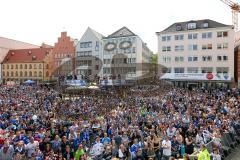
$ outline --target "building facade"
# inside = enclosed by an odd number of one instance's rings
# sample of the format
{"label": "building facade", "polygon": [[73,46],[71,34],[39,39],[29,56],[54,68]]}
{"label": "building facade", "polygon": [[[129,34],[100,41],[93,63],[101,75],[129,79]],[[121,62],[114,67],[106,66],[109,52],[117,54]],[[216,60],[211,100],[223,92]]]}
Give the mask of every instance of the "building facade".
{"label": "building facade", "polygon": [[52,78],[55,78],[61,75],[62,76],[73,75],[75,70],[75,52],[77,40],[73,39],[71,39],[68,35],[67,37],[67,32],[62,32],[61,35],[62,36],[58,38],[58,42],[54,44],[54,46],[52,52],[52,64],[51,62],[52,70],[52,74],[51,72]]}
{"label": "building facade", "polygon": [[141,39],[138,35],[135,34],[126,27],[122,27],[122,28],[108,36],[103,38],[103,53],[102,58],[103,64],[101,77],[109,78],[113,79],[118,78],[129,80],[138,80],[142,78],[149,73],[150,69],[149,65],[151,62],[152,53],[145,43]]}
{"label": "building facade", "polygon": [[95,31],[89,27],[87,29],[79,41],[76,47],[76,73],[79,77],[80,78],[86,78],[93,79],[100,75],[102,64],[102,41],[103,35]]}
{"label": "building facade", "polygon": [[51,48],[46,48],[40,47],[42,48],[21,49],[15,50],[9,50],[9,51],[4,59],[2,63],[2,72],[3,82],[5,85],[8,81],[12,81],[16,83],[22,83],[27,80],[33,80],[37,82],[41,82],[50,80],[50,69],[51,71],[49,57],[52,53],[51,54],[52,50]]}
{"label": "building facade", "polygon": [[0,37],[0,83],[2,83],[2,62],[9,51],[9,50],[14,49],[20,49],[31,48],[35,48],[39,47],[39,46],[24,42],[11,39],[3,37]]}
{"label": "building facade", "polygon": [[222,24],[208,19],[204,20],[191,21],[175,23],[170,26],[164,30],[156,33],[158,38],[158,64],[165,66],[160,70],[158,71],[161,78],[164,79],[168,79],[179,85],[184,85],[190,84],[197,85],[206,86],[214,84],[214,85],[222,83],[223,84],[230,83],[234,81],[234,31],[233,26]]}

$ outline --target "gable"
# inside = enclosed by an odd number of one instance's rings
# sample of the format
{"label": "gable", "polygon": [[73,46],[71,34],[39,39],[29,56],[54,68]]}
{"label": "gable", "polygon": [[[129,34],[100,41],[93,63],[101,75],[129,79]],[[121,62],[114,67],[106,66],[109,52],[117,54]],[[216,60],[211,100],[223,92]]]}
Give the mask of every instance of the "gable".
{"label": "gable", "polygon": [[130,36],[136,36],[136,34],[135,34],[130,30],[126,27],[122,27],[122,28],[112,34],[107,37],[110,38],[119,37]]}

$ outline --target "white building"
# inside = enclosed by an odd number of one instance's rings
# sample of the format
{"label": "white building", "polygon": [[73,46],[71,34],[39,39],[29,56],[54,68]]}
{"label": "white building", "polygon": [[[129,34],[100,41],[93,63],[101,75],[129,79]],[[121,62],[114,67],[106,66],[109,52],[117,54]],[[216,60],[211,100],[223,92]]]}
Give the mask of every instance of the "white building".
{"label": "white building", "polygon": [[225,82],[232,82],[234,78],[234,31],[233,26],[222,24],[208,19],[204,20],[191,21],[175,23],[170,26],[164,30],[156,33],[158,38],[158,63],[166,67],[167,68],[162,68],[159,72],[161,79],[168,79],[173,81],[177,84],[184,85],[191,83],[195,85],[200,84],[204,84],[205,86],[209,84],[213,84]]}
{"label": "white building", "polygon": [[142,78],[149,73],[149,66],[145,65],[151,63],[151,59],[152,53],[148,47],[146,45],[141,39],[141,38],[125,27],[122,27],[122,28],[113,33],[107,37],[103,37],[103,61],[102,76],[105,77],[110,77],[114,79],[114,77],[121,77],[121,79],[132,80],[137,80]]}
{"label": "white building", "polygon": [[122,27],[122,28],[110,35],[106,37],[97,32],[90,28],[88,28],[78,43],[76,50],[77,51],[76,70],[77,75],[87,76],[91,79],[98,76],[102,79],[113,79],[121,77],[121,79],[137,80],[137,79],[141,78],[149,72],[149,70],[145,64],[149,64],[151,59],[152,53],[148,48],[144,42],[135,34],[126,27]]}
{"label": "white building", "polygon": [[79,77],[79,75],[83,76],[87,76],[91,79],[94,78],[95,75],[99,75],[101,68],[102,62],[101,64],[102,54],[102,41],[103,35],[102,35],[99,33],[88,27],[78,43],[76,49],[76,73]]}

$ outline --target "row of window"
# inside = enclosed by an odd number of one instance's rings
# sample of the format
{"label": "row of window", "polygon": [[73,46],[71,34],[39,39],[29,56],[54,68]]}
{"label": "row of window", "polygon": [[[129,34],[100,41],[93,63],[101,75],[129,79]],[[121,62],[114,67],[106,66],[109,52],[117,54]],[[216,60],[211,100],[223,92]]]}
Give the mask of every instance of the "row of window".
{"label": "row of window", "polygon": [[[218,43],[217,45],[217,49],[220,50],[224,49],[228,49],[228,43]],[[198,49],[198,45],[196,44],[191,44],[189,45],[188,46],[188,51],[197,51]],[[174,51],[176,52],[180,52],[184,51],[184,45],[177,45],[175,46],[174,47]],[[213,45],[211,44],[203,44],[202,46],[202,50],[211,50],[213,49]],[[168,52],[172,51],[172,50],[171,46],[162,46],[162,52]]]}
{"label": "row of window", "polygon": [[131,54],[129,53],[136,53],[136,48],[134,47],[126,49],[121,49],[115,48],[114,50],[110,51],[104,51],[107,53],[112,54],[116,54],[127,53]]}
{"label": "row of window", "polygon": [[[172,68],[164,68],[162,69],[162,73],[173,73],[171,72],[175,73],[211,73],[213,72],[213,67],[203,67],[199,69],[198,67],[188,67],[186,70],[186,72],[185,72],[185,68],[183,67],[177,67],[173,68],[173,70],[172,72]],[[227,73],[229,72],[229,68],[227,67],[216,67],[216,73]]]}
{"label": "row of window", "polygon": [[[21,72],[16,71],[14,75],[14,72],[13,71],[9,72],[7,72],[3,71],[2,73],[4,77],[5,76],[10,77],[8,76],[15,77],[24,77],[22,76],[27,77],[42,77],[43,75],[41,71],[37,72],[38,71],[33,72],[29,71],[30,72],[24,71],[26,72],[19,71]],[[46,74],[47,78],[49,76],[49,72],[47,70]]]}
{"label": "row of window", "polygon": [[83,57],[92,56],[92,51],[79,51],[81,52],[77,52],[77,57]]}
{"label": "row of window", "polygon": [[54,54],[54,58],[70,58],[72,56],[69,54]]}
{"label": "row of window", "polygon": [[129,42],[133,43],[137,40],[136,39],[135,37],[124,37],[126,38],[121,37],[120,38],[112,39],[110,39],[106,41],[105,42],[104,40],[105,44],[109,42],[112,43],[119,43],[123,41],[131,41]]}
{"label": "row of window", "polygon": [[79,60],[76,62],[77,66],[92,66],[92,60]]}
{"label": "row of window", "polygon": [[88,48],[92,47],[92,42],[84,42],[80,43],[80,48]]}
{"label": "row of window", "polygon": [[[228,60],[228,56],[224,55],[222,56],[217,56],[217,61],[226,61]],[[196,62],[198,61],[198,57],[196,56],[189,56],[188,58],[188,62]],[[175,58],[175,62],[184,62],[184,57],[182,56],[176,56]],[[202,56],[202,61],[212,61],[212,56],[208,56],[210,55],[206,56]],[[167,56],[164,56],[163,58],[163,62],[171,62],[171,57]]]}
{"label": "row of window", "polygon": [[136,63],[136,58],[113,58],[115,59],[110,60],[112,59],[104,59],[103,62],[105,64],[125,64]]}
{"label": "row of window", "polygon": [[[213,36],[212,32],[206,32],[201,34],[202,39],[209,39],[213,37],[212,34]],[[190,40],[194,39],[198,39],[198,35],[200,34],[197,33],[189,33],[187,36],[188,39]],[[228,37],[228,32],[226,31],[220,31],[222,32],[217,32],[217,36],[218,38],[223,37]],[[178,34],[180,35],[175,35],[173,36],[175,41],[180,40],[184,40],[184,34]],[[171,41],[171,37],[173,37],[168,35],[166,36],[162,36],[162,41]]]}
{"label": "row of window", "polygon": [[[30,64],[24,64],[26,65],[21,64],[17,64],[15,65],[11,64],[13,65],[5,64],[7,65],[3,65],[3,69],[6,69],[4,68],[9,69],[23,69],[24,66],[24,69],[42,69],[42,64],[32,64],[34,65]],[[50,68],[49,67],[48,63],[46,66],[46,69]]]}
{"label": "row of window", "polygon": [[136,67],[125,67],[119,68],[121,67],[117,68],[103,68],[103,74],[136,74]]}

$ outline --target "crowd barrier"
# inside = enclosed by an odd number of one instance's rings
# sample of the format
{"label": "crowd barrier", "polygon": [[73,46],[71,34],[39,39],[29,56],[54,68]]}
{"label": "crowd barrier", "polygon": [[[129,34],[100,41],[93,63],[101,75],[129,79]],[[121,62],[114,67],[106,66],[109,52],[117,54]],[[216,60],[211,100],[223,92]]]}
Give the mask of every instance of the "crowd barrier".
{"label": "crowd barrier", "polygon": [[[220,140],[220,146],[217,146],[216,143],[216,139],[211,140],[210,142],[206,144],[206,147],[208,151],[210,154],[214,152],[213,151],[214,147],[218,148],[220,152],[222,159],[223,160],[229,155],[230,155],[235,148],[240,144],[240,125],[236,126],[232,132],[226,133],[223,134]],[[193,154],[189,156],[190,160],[197,160],[198,155],[200,152],[200,150],[198,148]],[[212,160],[212,157],[211,158]]]}

